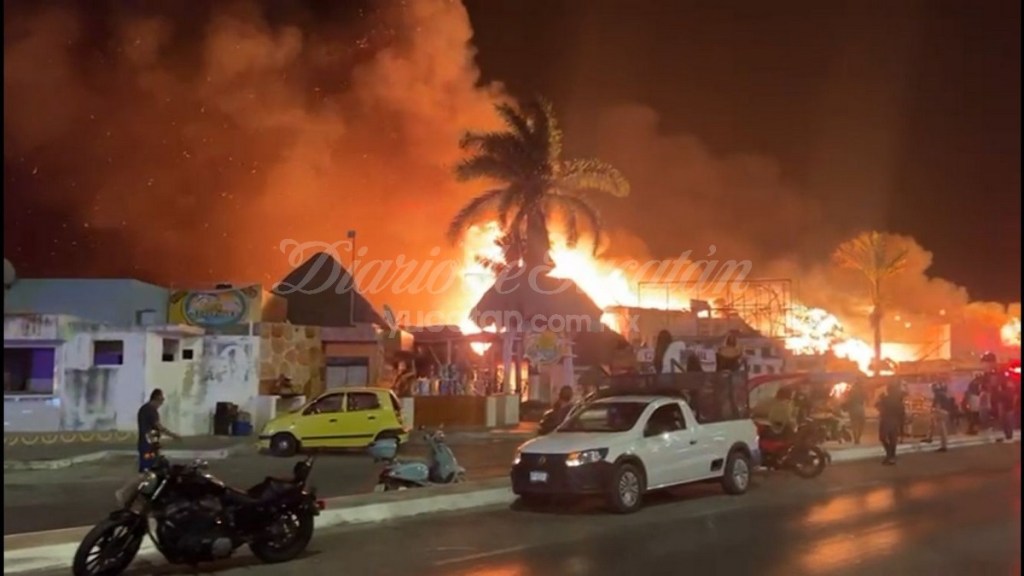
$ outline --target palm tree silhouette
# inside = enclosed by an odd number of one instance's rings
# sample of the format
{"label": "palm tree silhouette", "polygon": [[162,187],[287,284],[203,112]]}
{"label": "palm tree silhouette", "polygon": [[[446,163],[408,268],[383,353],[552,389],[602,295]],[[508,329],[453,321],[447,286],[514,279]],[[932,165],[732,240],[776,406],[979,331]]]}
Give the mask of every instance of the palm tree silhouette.
{"label": "palm tree silhouette", "polygon": [[499,242],[505,255],[503,266],[525,265],[530,268],[548,264],[550,248],[549,223],[556,216],[561,216],[564,222],[569,246],[575,246],[583,229],[589,228],[594,237],[593,249],[596,253],[602,239],[602,220],[588,195],[594,192],[605,193],[620,197],[629,196],[629,184],[616,168],[594,159],[562,160],[562,135],[550,104],[538,98],[521,105],[500,104],[495,107],[508,130],[493,132],[466,132],[459,145],[470,154],[457,165],[455,172],[460,181],[483,179],[496,182],[497,186],[475,197],[459,211],[450,223],[448,237],[454,244],[465,229],[488,213],[496,212],[504,234]]}

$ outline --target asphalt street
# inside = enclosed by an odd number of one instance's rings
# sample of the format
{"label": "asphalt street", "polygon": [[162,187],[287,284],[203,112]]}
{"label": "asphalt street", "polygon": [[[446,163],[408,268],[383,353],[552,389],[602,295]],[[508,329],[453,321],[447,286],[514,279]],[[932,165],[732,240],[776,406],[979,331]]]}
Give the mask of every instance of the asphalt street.
{"label": "asphalt street", "polygon": [[[963,576],[1020,574],[1021,511],[1020,444],[1008,444],[906,456],[894,467],[883,467],[875,460],[833,465],[821,478],[809,481],[778,473],[760,479],[746,496],[728,497],[716,485],[699,485],[651,498],[646,508],[633,516],[608,515],[591,502],[540,510],[493,509],[458,515],[434,516],[365,528],[352,527],[325,531],[314,540],[307,556],[284,566],[264,566],[245,555],[202,570],[227,576],[332,575],[339,573],[363,575],[415,574],[465,576],[681,575],[686,574]],[[195,574],[190,569],[141,564],[131,569],[134,574]]]}
{"label": "asphalt street", "polygon": [[[4,471],[4,535],[90,525],[102,518],[114,508],[114,493],[135,473],[136,461],[127,457],[55,470]],[[319,456],[314,468],[312,480],[320,496],[326,498],[372,492],[382,466],[363,454],[327,454]],[[461,443],[451,445],[461,465],[467,468],[469,479],[484,479],[507,475],[516,447],[522,443],[521,438]],[[231,485],[247,488],[261,481],[267,476],[288,476],[298,458],[277,458],[255,454],[247,454],[210,462],[210,471]],[[410,444],[402,448],[401,458],[425,457],[425,446]]]}

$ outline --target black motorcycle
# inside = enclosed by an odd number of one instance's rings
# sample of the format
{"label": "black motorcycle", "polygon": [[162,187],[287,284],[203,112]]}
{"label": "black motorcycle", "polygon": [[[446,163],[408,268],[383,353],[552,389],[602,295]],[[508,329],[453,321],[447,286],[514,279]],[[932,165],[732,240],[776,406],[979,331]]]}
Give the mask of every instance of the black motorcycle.
{"label": "black motorcycle", "polygon": [[146,535],[170,564],[192,565],[227,558],[239,547],[247,544],[255,556],[265,563],[281,563],[294,559],[305,550],[313,535],[315,518],[324,507],[307,483],[315,459],[311,457],[295,465],[292,479],[268,478],[246,491],[231,488],[207,472],[206,462],[196,461],[187,465],[173,464],[159,454],[154,467],[143,475],[136,486],[124,499],[123,507],[113,512],[86,535],[75,553],[72,570],[74,576],[115,576],[125,571],[137,554]]}

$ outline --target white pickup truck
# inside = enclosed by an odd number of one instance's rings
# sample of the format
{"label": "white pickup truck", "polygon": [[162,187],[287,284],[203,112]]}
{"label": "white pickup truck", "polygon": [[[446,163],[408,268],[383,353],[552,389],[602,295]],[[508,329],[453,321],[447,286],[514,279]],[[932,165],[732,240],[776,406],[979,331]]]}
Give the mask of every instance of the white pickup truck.
{"label": "white pickup truck", "polygon": [[677,397],[631,395],[607,397],[587,404],[552,433],[526,442],[518,450],[511,473],[513,492],[526,501],[550,496],[605,495],[612,510],[625,513],[639,510],[646,492],[683,484],[719,478],[727,494],[743,494],[748,490],[752,471],[759,461],[757,428],[751,419],[734,419],[700,424],[685,401]]}

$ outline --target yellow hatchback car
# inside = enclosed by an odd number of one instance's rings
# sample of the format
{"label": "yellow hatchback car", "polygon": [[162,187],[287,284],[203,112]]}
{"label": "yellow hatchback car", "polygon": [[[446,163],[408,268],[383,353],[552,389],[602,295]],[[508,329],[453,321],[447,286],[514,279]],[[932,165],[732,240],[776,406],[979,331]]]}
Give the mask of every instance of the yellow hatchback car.
{"label": "yellow hatchback car", "polygon": [[398,399],[390,390],[381,388],[345,388],[324,393],[298,410],[274,419],[265,426],[259,437],[261,447],[278,456],[291,456],[304,448],[349,448],[364,447],[381,438],[395,438],[401,443],[408,440],[408,431],[404,426],[401,415],[401,405]]}

